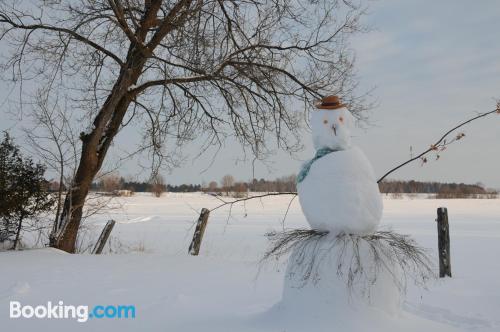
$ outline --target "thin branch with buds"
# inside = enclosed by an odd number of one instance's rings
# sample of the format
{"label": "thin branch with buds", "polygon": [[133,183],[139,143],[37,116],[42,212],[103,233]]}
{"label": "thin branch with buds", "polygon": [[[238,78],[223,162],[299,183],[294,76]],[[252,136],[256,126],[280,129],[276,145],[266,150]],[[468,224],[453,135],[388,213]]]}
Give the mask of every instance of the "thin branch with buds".
{"label": "thin branch with buds", "polygon": [[496,109],[488,112],[482,113],[476,116],[461,123],[448,131],[438,140],[427,149],[418,155],[404,162],[393,168],[383,175],[377,182],[378,184],[385,179],[389,175],[399,169],[412,162],[421,159],[424,163],[428,160],[424,159],[426,155],[434,151],[442,151],[449,145],[456,141],[461,139],[466,135],[463,133],[458,133],[450,142],[445,139],[452,133],[469,123],[476,120],[487,116],[494,113],[500,114],[500,102]]}

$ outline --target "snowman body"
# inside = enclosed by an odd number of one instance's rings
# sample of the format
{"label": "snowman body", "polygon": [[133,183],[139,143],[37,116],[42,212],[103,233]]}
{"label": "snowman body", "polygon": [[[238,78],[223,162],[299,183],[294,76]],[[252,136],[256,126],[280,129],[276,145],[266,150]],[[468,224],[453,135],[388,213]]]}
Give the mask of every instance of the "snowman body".
{"label": "snowman body", "polygon": [[348,109],[343,108],[332,110],[319,110],[312,113],[311,123],[314,145],[317,151],[322,153],[316,156],[313,161],[307,163],[299,175],[297,187],[300,204],[308,222],[313,229],[328,231],[333,234],[343,233],[363,235],[373,233],[376,229],[381,219],[383,207],[382,201],[372,166],[362,151],[351,144],[350,130],[355,122]]}

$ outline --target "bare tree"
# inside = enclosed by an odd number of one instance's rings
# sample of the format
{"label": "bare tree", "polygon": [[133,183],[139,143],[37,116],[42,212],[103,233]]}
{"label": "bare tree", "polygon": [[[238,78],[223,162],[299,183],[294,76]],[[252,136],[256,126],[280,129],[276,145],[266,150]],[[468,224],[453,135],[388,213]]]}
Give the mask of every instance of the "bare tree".
{"label": "bare tree", "polygon": [[[59,100],[51,100],[43,88],[36,93],[34,104],[30,105],[34,111],[28,113],[31,126],[24,129],[28,145],[31,153],[39,157],[50,172],[55,174],[58,180],[51,183],[52,190],[56,192],[56,200],[53,223],[50,232],[47,227],[31,227],[28,231],[39,232],[38,237],[43,241],[48,238],[49,244],[53,245],[62,226],[61,218],[66,189],[72,187],[78,161],[79,150],[77,137],[73,132],[75,119],[69,108],[59,104]],[[105,213],[118,208],[119,204],[110,205],[112,197],[102,197],[102,195],[86,196],[85,209],[82,214],[82,221],[88,217],[98,214]],[[112,175],[117,175],[112,172],[107,172],[97,176],[102,187],[109,191],[113,191],[119,187],[120,178]],[[110,182],[116,183],[111,186]]]}
{"label": "bare tree", "polygon": [[239,198],[243,197],[248,196],[247,188],[247,184],[243,182],[235,182],[233,188],[234,192],[233,197]]}
{"label": "bare tree", "polygon": [[152,179],[151,182],[151,190],[155,196],[156,197],[161,197],[162,195],[166,190],[166,186],[165,181],[162,175],[159,174],[155,174]]}
{"label": "bare tree", "polygon": [[234,177],[233,176],[228,174],[228,175],[223,176],[223,177],[221,180],[221,184],[222,188],[221,189],[226,192],[226,195],[229,196],[229,193],[232,189],[234,185],[235,181]]}
{"label": "bare tree", "polygon": [[211,181],[208,186],[208,190],[211,192],[215,192],[217,190],[218,186],[217,182],[215,181]]}
{"label": "bare tree", "polygon": [[118,190],[121,189],[121,178],[118,173],[112,172],[113,173],[109,173],[102,176],[100,182],[99,180],[100,187],[104,192],[110,193]]}
{"label": "bare tree", "polygon": [[[145,127],[145,138],[137,151],[151,151],[152,166],[155,171],[162,165],[175,163],[175,148],[190,140],[204,136],[201,152],[213,145],[221,145],[225,138],[232,137],[257,158],[264,158],[275,145],[288,151],[300,149],[299,129],[305,116],[294,105],[309,112],[315,100],[328,93],[334,93],[350,104],[351,111],[359,117],[363,108],[363,96],[355,97],[356,83],[352,73],[353,57],[346,42],[351,34],[360,30],[359,19],[364,10],[355,1],[225,0],[71,0],[28,2],[5,0],[0,3],[0,43],[10,55],[1,60],[1,64],[17,87],[22,104],[30,102],[23,88],[43,89],[46,94],[67,100],[71,109],[78,113],[84,128],[81,134],[81,152],[77,169],[65,201],[61,218],[62,229],[54,246],[73,253],[85,201],[92,181],[101,168],[113,140],[120,130],[133,121]],[[32,79],[35,84],[22,84]]]}
{"label": "bare tree", "polygon": [[32,126],[24,129],[28,143],[32,150],[31,152],[41,158],[49,171],[55,173],[58,179],[55,191],[57,192],[56,205],[53,225],[51,233],[51,242],[57,232],[60,225],[60,219],[62,212],[64,193],[65,189],[70,186],[75,173],[78,159],[78,153],[77,142],[71,126],[71,115],[66,107],[62,107],[56,102],[50,101],[42,89],[37,94],[33,105],[34,111],[30,113]]}

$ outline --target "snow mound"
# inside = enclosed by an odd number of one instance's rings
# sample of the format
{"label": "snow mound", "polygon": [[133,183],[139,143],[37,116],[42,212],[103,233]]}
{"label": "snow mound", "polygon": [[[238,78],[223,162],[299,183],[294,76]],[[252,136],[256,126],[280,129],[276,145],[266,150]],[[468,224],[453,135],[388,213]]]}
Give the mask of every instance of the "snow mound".
{"label": "snow mound", "polygon": [[286,270],[282,299],[268,311],[254,318],[264,329],[280,328],[289,331],[302,331],[306,330],[325,331],[336,329],[344,331],[395,331],[400,328],[408,331],[408,320],[412,321],[411,328],[413,332],[426,328],[448,330],[440,325],[403,312],[401,306],[406,290],[406,276],[413,276],[415,281],[422,283],[433,275],[430,263],[424,251],[412,240],[407,236],[388,231],[380,231],[372,235],[364,236],[345,234],[335,234],[314,230],[294,230],[286,232],[270,234],[273,245],[263,259],[277,258],[291,251]]}

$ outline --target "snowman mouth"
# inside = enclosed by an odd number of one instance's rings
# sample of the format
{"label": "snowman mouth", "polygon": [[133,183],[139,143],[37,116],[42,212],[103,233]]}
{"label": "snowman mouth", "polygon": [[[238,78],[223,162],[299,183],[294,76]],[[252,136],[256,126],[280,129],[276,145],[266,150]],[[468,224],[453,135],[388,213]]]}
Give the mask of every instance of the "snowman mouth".
{"label": "snowman mouth", "polygon": [[332,126],[333,132],[334,130],[334,135],[337,136],[336,127],[334,123]]}

